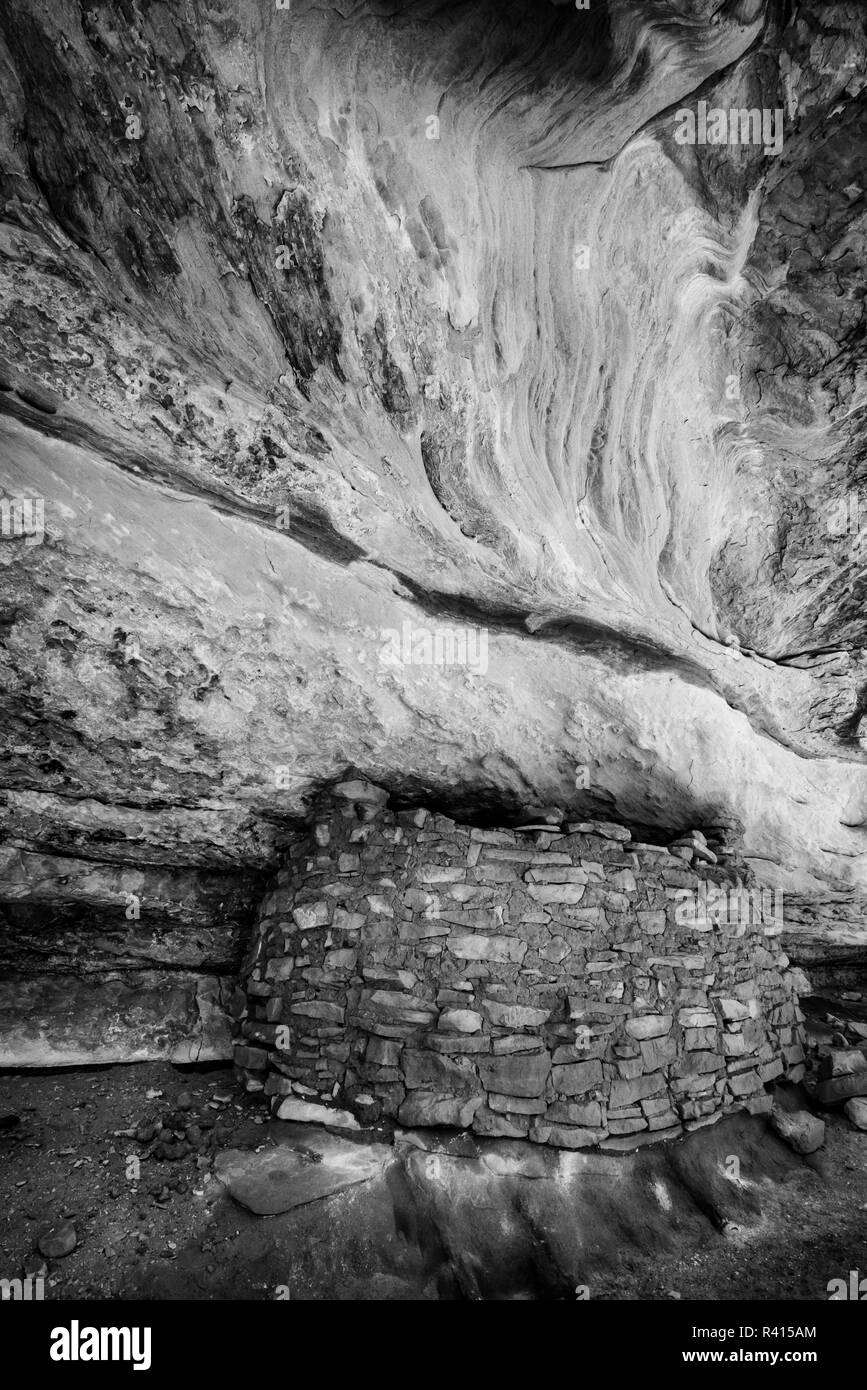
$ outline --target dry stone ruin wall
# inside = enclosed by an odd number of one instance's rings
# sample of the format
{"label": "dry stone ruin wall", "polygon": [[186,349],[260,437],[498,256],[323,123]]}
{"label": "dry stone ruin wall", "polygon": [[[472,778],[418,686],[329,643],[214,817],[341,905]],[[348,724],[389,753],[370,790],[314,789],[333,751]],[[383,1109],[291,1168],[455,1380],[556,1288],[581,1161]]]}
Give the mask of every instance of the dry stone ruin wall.
{"label": "dry stone ruin wall", "polygon": [[782,1077],[801,1078],[804,1056],[795,976],[781,947],[778,905],[753,892],[740,912],[702,915],[701,904],[748,881],[748,872],[731,849],[694,860],[690,849],[633,843],[627,828],[600,822],[532,830],[474,828],[422,809],[393,814],[371,784],[345,783],[317,805],[309,838],[293,847],[262,906],[234,1009],[241,1036],[234,1057],[250,1091],[265,1090],[279,1118],[368,1125],[387,1117],[405,1126],[447,1126],[573,1148],[626,1149],[708,1124],[732,1109],[770,1110],[766,1085]]}

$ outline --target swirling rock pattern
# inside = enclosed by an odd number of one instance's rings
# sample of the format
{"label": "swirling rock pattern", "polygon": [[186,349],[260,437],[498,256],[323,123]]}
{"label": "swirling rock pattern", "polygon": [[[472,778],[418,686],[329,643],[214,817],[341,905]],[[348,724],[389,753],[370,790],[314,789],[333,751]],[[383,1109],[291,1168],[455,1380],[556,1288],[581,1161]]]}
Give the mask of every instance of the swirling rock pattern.
{"label": "swirling rock pattern", "polygon": [[[229,874],[237,902],[252,902],[318,788],[352,768],[388,787],[400,804],[433,804],[465,819],[509,822],[534,805],[617,819],[656,839],[733,815],[744,824],[746,853],[768,880],[801,893],[859,895],[867,870],[860,518],[864,419],[865,14],[859,4],[689,0],[478,0],[180,1],[172,6],[8,0],[0,17],[0,482],[5,496],[43,500],[44,536],[22,535],[3,513],[3,827],[17,864],[14,894],[0,888],[13,932],[25,929],[22,883],[47,881],[41,856],[86,861],[98,910],[124,912],[114,868],[164,867],[144,915],[197,896],[204,924],[224,920],[183,874]],[[679,143],[679,113],[700,107],[780,113],[782,145]],[[55,898],[66,929],[88,911]],[[250,918],[232,905],[233,932]]]}

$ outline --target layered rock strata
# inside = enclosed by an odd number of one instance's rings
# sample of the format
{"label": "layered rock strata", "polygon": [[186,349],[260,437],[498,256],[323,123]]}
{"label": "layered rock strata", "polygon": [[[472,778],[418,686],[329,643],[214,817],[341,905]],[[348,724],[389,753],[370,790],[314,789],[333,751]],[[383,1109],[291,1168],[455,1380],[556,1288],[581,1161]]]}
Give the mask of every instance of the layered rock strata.
{"label": "layered rock strata", "polygon": [[[744,0],[592,0],[586,9],[542,0],[291,0],[176,0],[170,7],[103,0],[8,0],[0,9],[0,782],[0,925],[6,938],[0,1018],[7,1065],[221,1051],[205,1002],[227,989],[250,918],[230,904],[256,902],[317,790],[358,768],[408,805],[436,804],[461,821],[502,820],[532,800],[629,825],[640,840],[733,816],[744,822],[744,856],[775,885],[804,897],[800,952],[844,949],[846,977],[861,979],[867,878],[867,670],[863,574],[867,120],[867,10],[851,0],[796,5]],[[772,115],[779,142],[681,144],[682,115],[705,109]],[[126,892],[141,896],[141,921],[127,919]]]}
{"label": "layered rock strata", "polygon": [[474,828],[422,809],[392,813],[358,781],[319,801],[309,837],[294,847],[264,900],[235,1007],[241,1036],[234,1058],[250,1090],[265,1090],[278,1117],[354,1126],[389,1118],[408,1126],[447,1126],[567,1147],[628,1148],[702,1126],[733,1109],[767,1110],[769,1082],[803,1075],[802,1019],[787,958],[780,948],[780,896],[745,886],[749,874],[731,847],[695,858],[689,845],[667,847],[633,842],[625,828],[604,821],[512,830]]}
{"label": "layered rock strata", "polygon": [[209,1061],[231,1057],[231,1033],[227,1008],[265,879],[151,862],[146,849],[136,869],[122,862],[96,863],[73,854],[47,855],[24,852],[11,846],[0,848],[0,1067],[37,1067],[164,1059],[179,1062]]}

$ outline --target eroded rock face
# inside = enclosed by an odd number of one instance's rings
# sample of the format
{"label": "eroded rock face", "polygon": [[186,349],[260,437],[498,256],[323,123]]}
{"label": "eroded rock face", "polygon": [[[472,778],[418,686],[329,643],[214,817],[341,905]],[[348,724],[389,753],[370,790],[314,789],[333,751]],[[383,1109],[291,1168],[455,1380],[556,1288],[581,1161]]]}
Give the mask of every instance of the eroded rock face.
{"label": "eroded rock face", "polygon": [[[621,821],[656,840],[733,815],[744,824],[746,854],[783,888],[859,900],[866,879],[859,466],[863,443],[864,10],[852,3],[791,6],[593,0],[587,10],[541,0],[355,4],[348,13],[297,0],[287,10],[261,0],[182,1],[170,7],[9,1],[0,17],[0,437],[0,487],[44,512],[4,511],[3,565],[4,905],[14,938],[28,900],[52,943],[70,927],[70,882],[90,885],[73,910],[109,914],[99,972],[153,951],[154,930],[205,930],[243,937],[264,878],[283,856],[316,788],[352,769],[376,778],[403,804],[431,803],[468,820],[515,822],[533,805]],[[680,113],[700,108],[780,113],[781,145],[679,143]],[[238,953],[184,948],[191,976],[232,975]],[[128,875],[150,883],[129,955]]]}

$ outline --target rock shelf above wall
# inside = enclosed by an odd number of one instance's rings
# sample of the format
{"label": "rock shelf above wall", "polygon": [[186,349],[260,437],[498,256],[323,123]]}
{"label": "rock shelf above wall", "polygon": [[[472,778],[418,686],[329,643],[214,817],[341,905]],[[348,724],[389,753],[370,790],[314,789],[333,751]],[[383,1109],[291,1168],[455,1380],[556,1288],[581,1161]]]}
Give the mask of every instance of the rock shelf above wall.
{"label": "rock shelf above wall", "polygon": [[678,1136],[735,1109],[769,1110],[768,1084],[782,1077],[801,1079],[804,1055],[795,975],[780,945],[782,898],[758,887],[721,829],[711,851],[701,831],[667,847],[633,842],[629,829],[606,821],[554,824],[537,829],[478,829],[422,809],[391,812],[384,792],[358,781],[340,784],[316,804],[309,837],[294,845],[264,899],[234,1008],[241,1035],[234,1057],[249,1090],[265,1092],[278,1117],[354,1127],[387,1119],[408,1126],[443,1126],[573,1148],[619,1149]]}
{"label": "rock shelf above wall", "polygon": [[[543,0],[411,0],[325,5],[319,0],[178,0],[170,6],[6,0],[0,14],[0,501],[41,508],[44,532],[2,535],[2,835],[20,850],[138,868],[140,862],[272,872],[274,838],[306,814],[306,797],[353,765],[422,805],[456,796],[448,813],[473,821],[478,809],[554,799],[581,813],[673,832],[726,812],[743,819],[747,855],[775,865],[783,888],[825,894],[867,888],[867,666],[860,551],[847,527],[861,494],[865,435],[863,325],[867,45],[863,4],[777,5],[751,0],[593,0],[587,10]],[[786,110],[782,152],[676,142],[679,109],[708,105]],[[485,662],[383,661],[390,633],[417,640],[485,639]]]}

